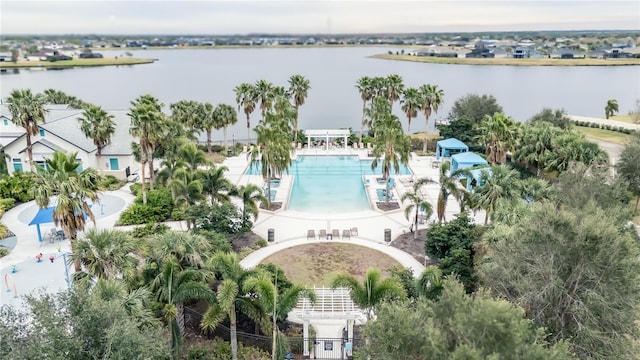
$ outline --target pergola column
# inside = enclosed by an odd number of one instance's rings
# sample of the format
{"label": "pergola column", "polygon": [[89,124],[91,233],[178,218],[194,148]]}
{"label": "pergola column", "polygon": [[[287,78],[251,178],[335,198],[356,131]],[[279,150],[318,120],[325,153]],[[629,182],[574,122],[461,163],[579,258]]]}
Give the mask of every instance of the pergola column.
{"label": "pergola column", "polygon": [[328,141],[329,141],[329,137],[328,133],[326,133],[325,138],[325,147],[327,151],[329,150],[329,146]]}
{"label": "pergola column", "polygon": [[344,138],[344,149],[347,149],[347,136],[345,133]]}
{"label": "pergola column", "polygon": [[307,135],[307,144],[309,145],[307,145],[310,150],[311,147],[311,142],[310,138],[311,139],[310,135]]}
{"label": "pergola column", "polygon": [[308,359],[310,354],[309,353],[309,321],[310,320],[307,319],[303,320],[303,356]]}

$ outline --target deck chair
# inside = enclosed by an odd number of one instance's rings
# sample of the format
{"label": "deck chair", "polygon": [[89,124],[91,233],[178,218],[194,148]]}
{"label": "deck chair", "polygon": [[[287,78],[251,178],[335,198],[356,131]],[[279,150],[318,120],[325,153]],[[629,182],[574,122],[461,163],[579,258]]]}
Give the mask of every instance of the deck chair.
{"label": "deck chair", "polygon": [[327,235],[326,230],[322,229],[323,230],[319,230],[319,239],[325,238],[324,239],[326,240],[327,239]]}
{"label": "deck chair", "polygon": [[353,236],[358,236],[358,228],[356,227],[352,227],[350,230],[350,235]]}
{"label": "deck chair", "polygon": [[307,240],[312,239],[316,240],[315,239],[315,230],[308,230],[307,233]]}
{"label": "deck chair", "polygon": [[349,238],[350,240],[351,234],[351,233],[349,229],[344,229],[342,233],[342,239],[344,240],[345,238]]}
{"label": "deck chair", "polygon": [[333,229],[332,232],[332,239],[340,239],[340,231],[337,229]]}

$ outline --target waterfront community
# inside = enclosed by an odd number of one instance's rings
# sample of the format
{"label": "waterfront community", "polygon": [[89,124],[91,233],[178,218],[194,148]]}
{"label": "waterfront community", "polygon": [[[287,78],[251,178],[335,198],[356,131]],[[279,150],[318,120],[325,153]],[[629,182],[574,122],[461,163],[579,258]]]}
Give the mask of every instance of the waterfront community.
{"label": "waterfront community", "polygon": [[559,359],[636,359],[640,353],[640,178],[640,3],[621,1],[485,2],[407,1],[128,1],[50,2],[1,1],[0,85],[0,359],[99,359],[244,360],[321,359],[332,360]]}

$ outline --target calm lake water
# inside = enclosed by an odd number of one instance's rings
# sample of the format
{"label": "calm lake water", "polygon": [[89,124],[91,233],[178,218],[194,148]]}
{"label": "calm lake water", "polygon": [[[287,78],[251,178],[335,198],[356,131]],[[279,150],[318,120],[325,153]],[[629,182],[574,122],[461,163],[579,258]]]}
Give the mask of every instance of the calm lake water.
{"label": "calm lake water", "polygon": [[[387,52],[388,48],[308,48],[266,49],[168,50],[126,50],[132,52],[134,57],[158,58],[155,64],[131,66],[69,69],[53,71],[20,70],[19,74],[5,74],[0,77],[0,96],[5,99],[14,88],[30,88],[37,93],[51,87],[110,109],[127,109],[131,101],[140,95],[150,93],[166,104],[188,99],[235,105],[234,87],[243,82],[253,83],[261,78],[278,85],[287,86],[290,75],[301,74],[308,78],[312,87],[307,100],[300,110],[300,128],[331,128],[350,127],[359,132],[362,103],[354,83],[362,76],[384,76],[394,73],[401,75],[407,86],[419,86],[426,83],[436,84],[445,91],[445,102],[435,119],[444,119],[454,101],[467,93],[490,94],[495,96],[507,115],[523,122],[544,107],[563,108],[570,114],[588,116],[602,116],[607,99],[617,99],[622,115],[635,108],[635,101],[640,98],[640,66],[582,67],[530,67],[443,65],[372,59],[366,56]],[[239,123],[229,129],[229,138],[246,139],[246,124],[243,114],[239,114]],[[424,130],[424,117],[412,120],[412,130]],[[393,109],[406,125],[406,119],[396,102]],[[252,115],[252,127],[258,122],[260,115],[259,110]],[[123,51],[104,51],[105,56],[123,55]],[[221,139],[221,134],[216,133],[213,138]]]}

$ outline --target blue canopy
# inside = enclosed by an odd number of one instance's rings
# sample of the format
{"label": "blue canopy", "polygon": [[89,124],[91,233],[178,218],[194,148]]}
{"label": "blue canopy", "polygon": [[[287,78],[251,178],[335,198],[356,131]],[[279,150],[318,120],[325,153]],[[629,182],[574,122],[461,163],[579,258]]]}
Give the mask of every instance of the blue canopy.
{"label": "blue canopy", "polygon": [[[30,221],[29,226],[36,225],[38,237],[39,242],[42,242],[42,237],[41,233],[40,224],[52,223],[54,222],[53,217],[53,213],[55,209],[55,205],[50,207],[44,208],[39,209],[37,213],[34,218]],[[85,220],[88,218],[87,213],[83,212]]]}
{"label": "blue canopy", "polygon": [[440,159],[440,157],[448,157],[454,154],[468,151],[468,146],[461,141],[455,138],[449,138],[447,139],[441,140],[437,142],[436,151],[436,159]]}

